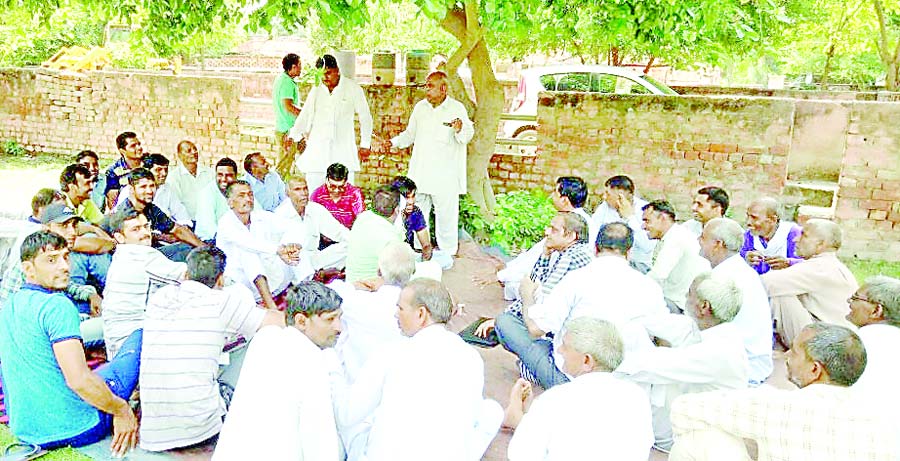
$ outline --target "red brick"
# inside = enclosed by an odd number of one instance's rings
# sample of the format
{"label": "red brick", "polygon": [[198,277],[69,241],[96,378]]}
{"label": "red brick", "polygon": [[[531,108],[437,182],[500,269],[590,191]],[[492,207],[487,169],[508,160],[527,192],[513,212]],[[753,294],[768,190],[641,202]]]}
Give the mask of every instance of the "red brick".
{"label": "red brick", "polygon": [[841,187],[838,192],[839,197],[866,199],[872,197],[872,191],[866,188],[862,187]]}
{"label": "red brick", "polygon": [[860,208],[864,209],[873,210],[879,210],[890,211],[892,203],[890,201],[880,200],[860,200]]}
{"label": "red brick", "polygon": [[874,220],[884,220],[887,218],[888,212],[883,210],[871,210],[870,212],[869,210],[868,218]]}
{"label": "red brick", "polygon": [[[877,189],[872,191],[872,198],[878,200],[900,201],[900,190],[897,189],[893,190],[889,190]],[[900,187],[900,185],[897,186]]]}
{"label": "red brick", "polygon": [[722,153],[732,153],[738,151],[738,146],[733,144],[710,144],[709,150],[713,152]]}

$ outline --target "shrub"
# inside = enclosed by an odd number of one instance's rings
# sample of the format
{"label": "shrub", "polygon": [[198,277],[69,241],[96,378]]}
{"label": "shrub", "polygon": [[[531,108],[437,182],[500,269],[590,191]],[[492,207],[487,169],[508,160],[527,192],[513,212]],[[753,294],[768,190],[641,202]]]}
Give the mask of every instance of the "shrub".
{"label": "shrub", "polygon": [[519,191],[497,195],[496,217],[493,223],[487,223],[480,214],[477,206],[467,195],[460,201],[460,220],[462,227],[480,243],[498,246],[509,254],[515,254],[529,248],[544,237],[544,230],[557,212],[546,193],[539,190]]}
{"label": "shrub", "polygon": [[27,150],[20,144],[16,140],[10,139],[2,143],[2,153],[6,155],[15,156],[23,156],[27,154]]}

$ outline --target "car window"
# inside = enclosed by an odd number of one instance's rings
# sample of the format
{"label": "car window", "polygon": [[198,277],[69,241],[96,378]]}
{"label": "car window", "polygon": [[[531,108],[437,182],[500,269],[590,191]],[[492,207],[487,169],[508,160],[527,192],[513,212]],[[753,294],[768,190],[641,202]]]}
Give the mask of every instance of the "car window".
{"label": "car window", "polygon": [[615,90],[615,94],[651,94],[651,91],[649,90],[640,83],[626,77],[619,76],[616,81]]}
{"label": "car window", "polygon": [[541,75],[539,79],[540,83],[543,88],[543,91],[556,91],[556,82],[561,74],[547,74],[545,75]]}
{"label": "car window", "polygon": [[605,93],[614,93],[616,86],[616,76],[610,74],[600,73],[592,73],[591,90],[592,92]]}
{"label": "car window", "polygon": [[557,84],[556,91],[563,91],[586,92],[591,91],[591,74],[587,73],[569,73],[563,75],[559,80]]}

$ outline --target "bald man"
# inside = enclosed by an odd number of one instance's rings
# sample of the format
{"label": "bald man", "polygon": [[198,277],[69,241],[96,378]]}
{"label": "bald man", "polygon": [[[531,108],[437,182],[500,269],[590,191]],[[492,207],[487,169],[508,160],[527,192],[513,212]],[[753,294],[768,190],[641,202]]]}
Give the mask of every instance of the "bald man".
{"label": "bald man", "polygon": [[198,209],[202,207],[210,207],[212,203],[203,203],[201,198],[206,196],[204,192],[206,188],[211,187],[216,178],[215,172],[207,166],[199,163],[199,150],[194,143],[184,139],[177,146],[177,166],[170,170],[166,182],[169,186],[173,195],[182,203],[187,210],[189,216],[192,221],[197,221]]}
{"label": "bald man", "polygon": [[803,260],[796,254],[796,242],[801,232],[800,226],[790,221],[781,220],[779,215],[780,205],[778,201],[770,197],[763,197],[752,202],[749,206],[747,212],[747,230],[744,236],[744,243],[741,249],[741,254],[747,261],[760,275],[772,270],[783,269]]}
{"label": "bald man", "polygon": [[842,232],[836,223],[822,219],[810,219],[803,228],[796,245],[798,256],[806,260],[782,270],[770,271],[761,277],[768,293],[776,325],[776,330],[785,344],[791,344],[803,328],[813,322],[820,321],[855,328],[845,317],[848,307],[847,299],[857,290],[858,284],[853,274],[837,257],[836,252],[841,246]]}

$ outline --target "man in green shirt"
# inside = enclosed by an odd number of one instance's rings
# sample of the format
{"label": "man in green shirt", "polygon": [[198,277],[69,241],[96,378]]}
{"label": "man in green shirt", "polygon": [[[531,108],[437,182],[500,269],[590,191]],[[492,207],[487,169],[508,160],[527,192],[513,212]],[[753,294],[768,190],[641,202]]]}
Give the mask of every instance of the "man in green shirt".
{"label": "man in green shirt", "polygon": [[373,210],[365,211],[357,217],[349,236],[348,251],[346,262],[346,279],[348,283],[378,277],[378,258],[383,248],[390,242],[404,242],[404,233],[398,227],[393,224],[399,211],[400,193],[388,186],[381,186],[376,191],[373,197]]}
{"label": "man in green shirt", "polygon": [[301,63],[298,55],[291,53],[285,56],[282,61],[284,72],[277,77],[274,83],[273,94],[273,103],[275,114],[275,134],[279,142],[280,150],[276,166],[276,170],[280,176],[285,177],[289,175],[298,148],[287,135],[288,131],[292,128],[297,117],[300,113],[299,102],[299,90],[293,79],[299,76],[301,71]]}

